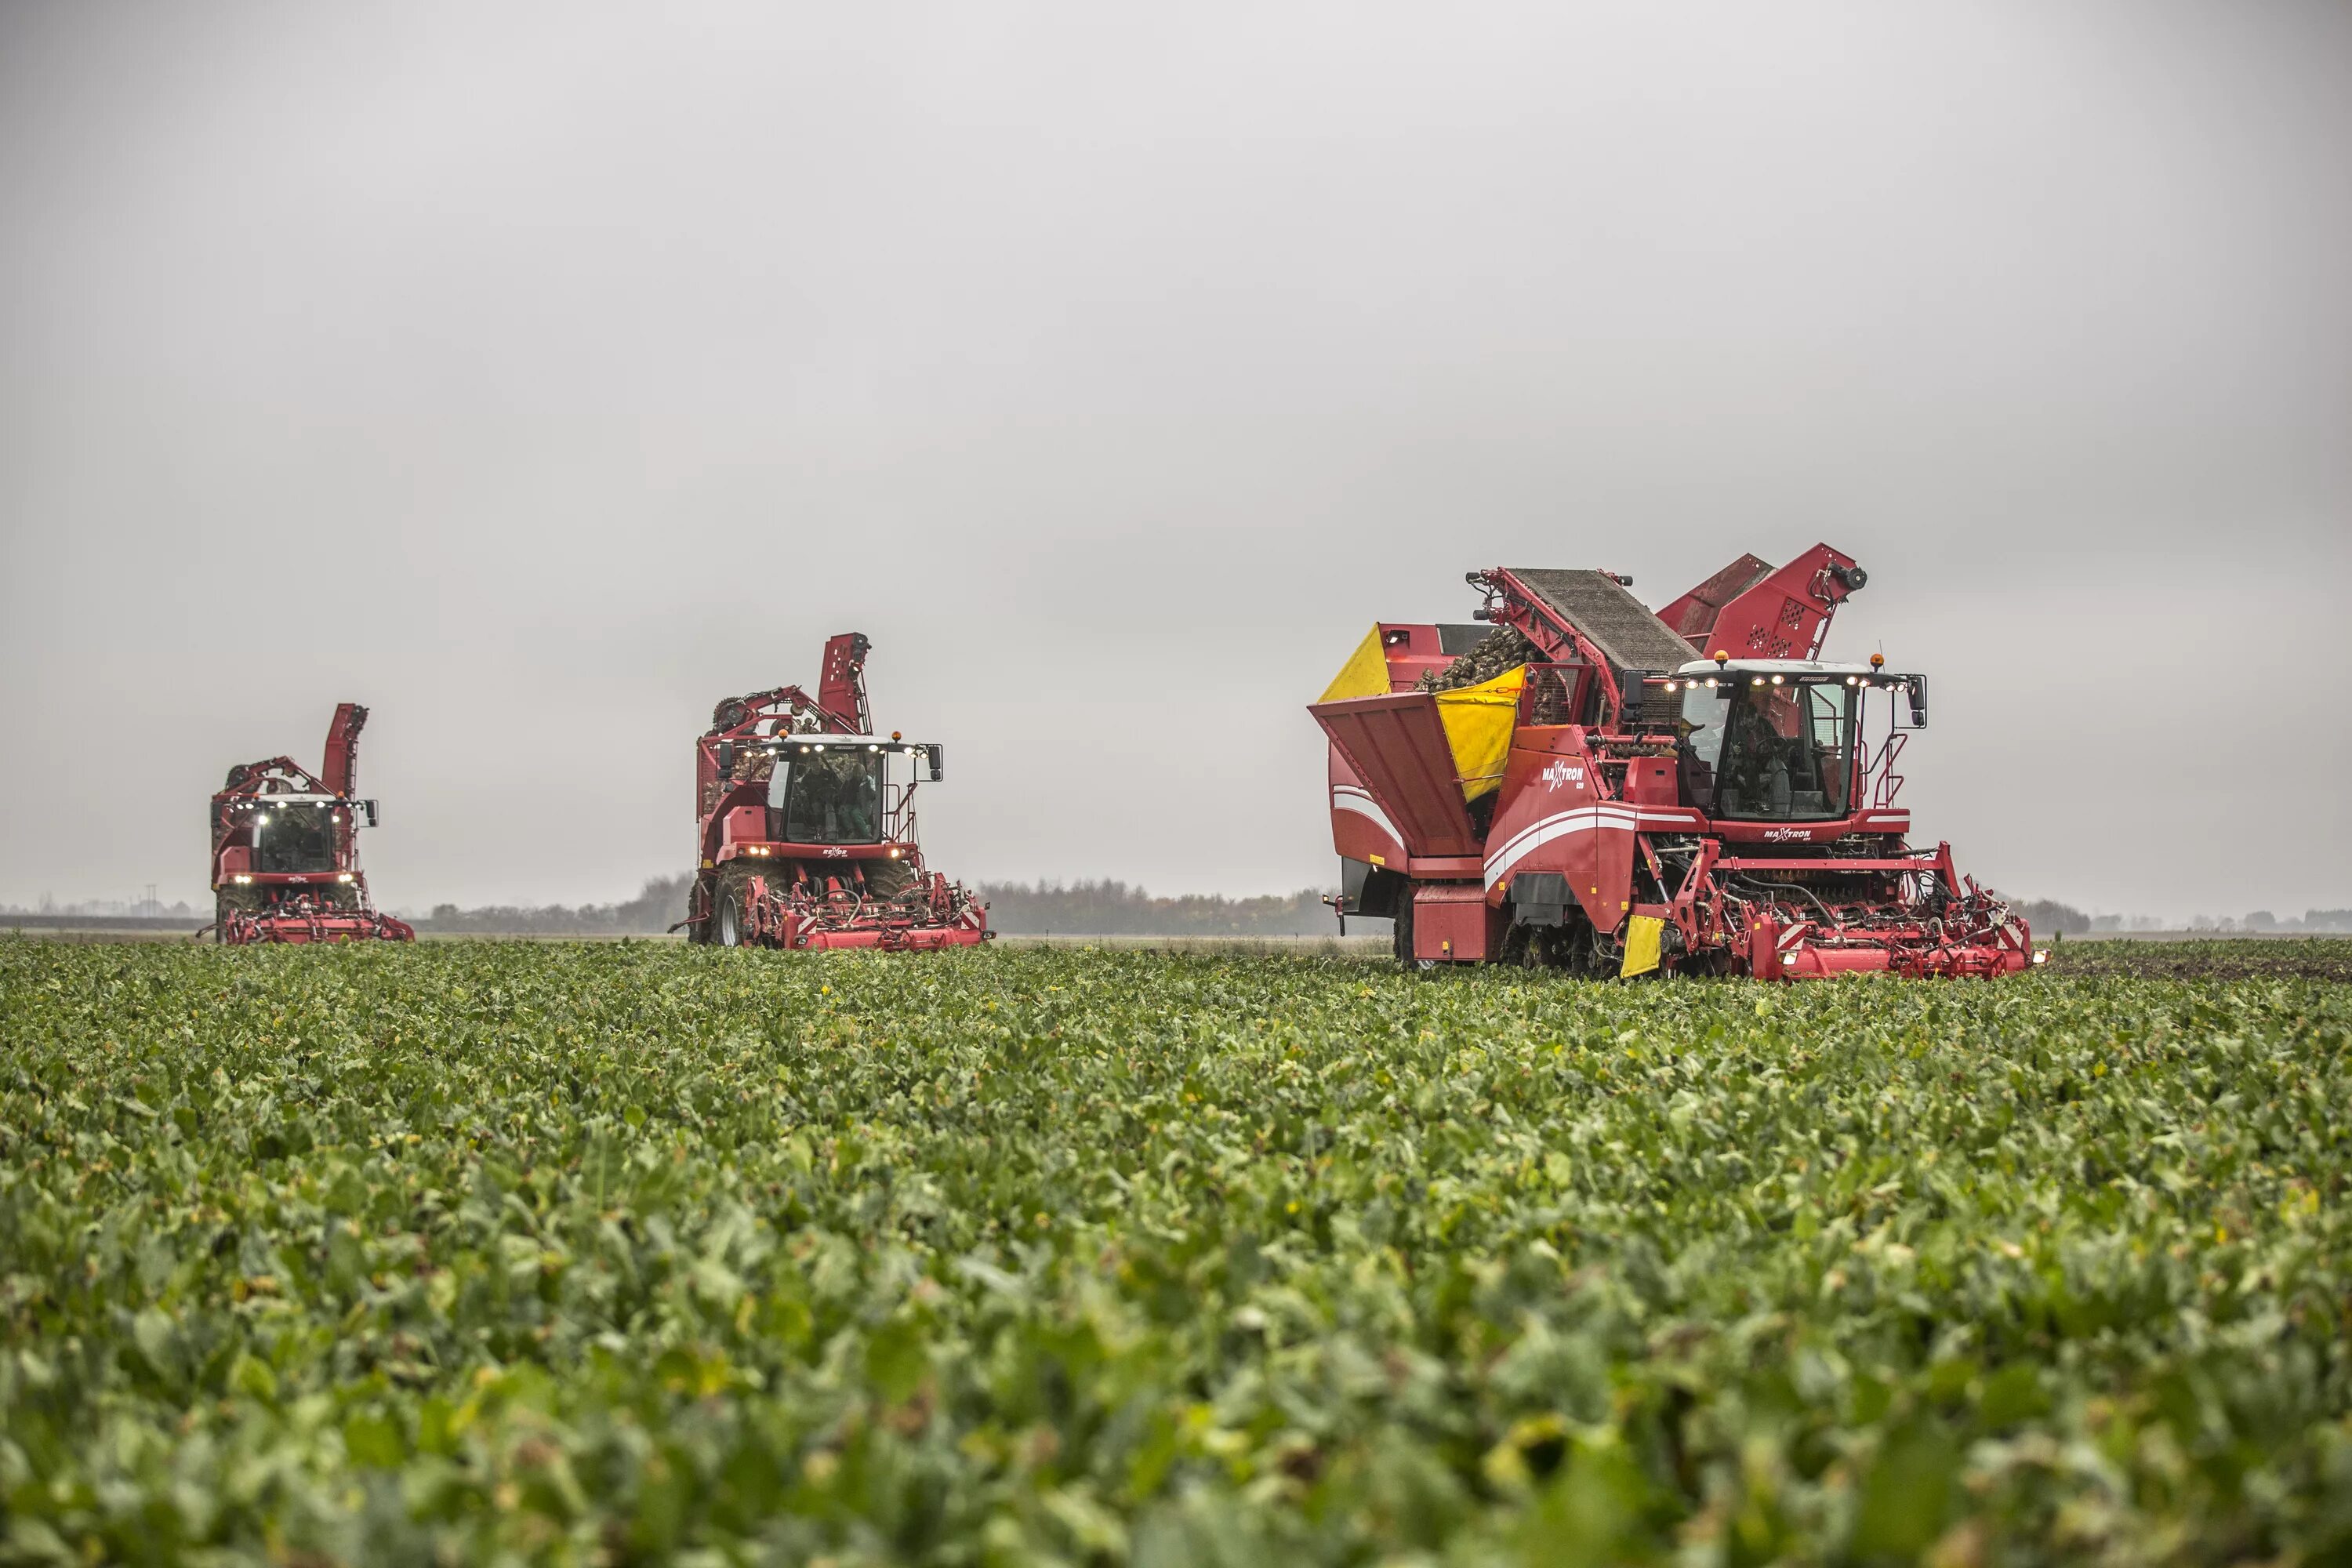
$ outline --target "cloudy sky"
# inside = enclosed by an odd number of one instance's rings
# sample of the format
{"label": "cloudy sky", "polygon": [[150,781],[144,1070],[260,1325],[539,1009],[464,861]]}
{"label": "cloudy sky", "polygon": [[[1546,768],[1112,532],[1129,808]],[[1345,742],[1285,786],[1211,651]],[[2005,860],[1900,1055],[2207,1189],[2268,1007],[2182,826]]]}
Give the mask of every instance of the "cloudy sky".
{"label": "cloudy sky", "polygon": [[1118,876],[1162,890],[1260,891],[1334,880],[1311,700],[1372,618],[1467,618],[1464,571],[1491,564],[1613,567],[1660,604],[1745,549],[1776,559],[1827,539],[1872,570],[1829,648],[1933,672],[1936,725],[1911,752],[1918,828],[2004,889],[2170,915],[2352,904],[2351,744],[2329,675],[2352,631],[2352,8],[2333,1],[1572,5],[123,5],[15,3],[0,21],[0,899],[205,895],[201,804],[230,763],[286,751],[313,761],[335,700],[371,703],[362,779],[386,816],[366,849],[380,902],[611,900],[688,862],[691,740],[720,695],[814,676],[825,634],[865,629],[877,720],[950,747],[950,774],[924,814],[934,861],[964,878]]}

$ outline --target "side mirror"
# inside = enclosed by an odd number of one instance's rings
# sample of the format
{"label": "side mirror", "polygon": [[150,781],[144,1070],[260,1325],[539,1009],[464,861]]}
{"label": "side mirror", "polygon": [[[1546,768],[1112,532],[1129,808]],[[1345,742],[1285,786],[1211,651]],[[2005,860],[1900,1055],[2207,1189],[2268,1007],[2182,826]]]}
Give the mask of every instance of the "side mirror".
{"label": "side mirror", "polygon": [[943,750],[940,744],[932,743],[925,747],[928,755],[929,782],[942,782],[944,778]]}
{"label": "side mirror", "polygon": [[363,826],[373,827],[378,825],[379,817],[378,803],[372,798],[354,802],[353,805],[356,818]]}
{"label": "side mirror", "polygon": [[730,775],[733,770],[735,756],[735,747],[731,742],[720,742],[716,748],[716,760],[719,774],[723,778]]}
{"label": "side mirror", "polygon": [[1914,675],[1906,681],[1913,728],[1924,729],[1927,722],[1927,696],[1926,677]]}

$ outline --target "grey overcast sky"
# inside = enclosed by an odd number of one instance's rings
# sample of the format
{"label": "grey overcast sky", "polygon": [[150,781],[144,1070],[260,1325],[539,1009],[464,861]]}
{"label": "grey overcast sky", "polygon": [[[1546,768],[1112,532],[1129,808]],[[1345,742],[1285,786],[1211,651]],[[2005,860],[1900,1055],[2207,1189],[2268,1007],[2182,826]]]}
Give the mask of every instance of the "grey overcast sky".
{"label": "grey overcast sky", "polygon": [[0,28],[0,899],[205,895],[201,804],[230,763],[286,751],[313,762],[336,699],[371,703],[362,781],[386,814],[365,852],[381,903],[609,900],[688,863],[691,741],[721,695],[814,676],[825,634],[865,629],[878,720],[950,747],[951,774],[924,812],[934,861],[965,879],[1117,876],[1162,890],[1263,891],[1335,880],[1310,700],[1374,617],[1466,619],[1465,570],[1499,563],[1617,568],[1658,605],[1746,549],[1776,560],[1824,538],[1872,569],[1829,647],[1933,672],[1936,724],[1910,753],[1918,833],[2008,891],[2174,916],[2352,904],[2352,745],[2336,685],[2352,587],[2352,7],[2336,0],[1556,5],[143,5],[13,0]]}

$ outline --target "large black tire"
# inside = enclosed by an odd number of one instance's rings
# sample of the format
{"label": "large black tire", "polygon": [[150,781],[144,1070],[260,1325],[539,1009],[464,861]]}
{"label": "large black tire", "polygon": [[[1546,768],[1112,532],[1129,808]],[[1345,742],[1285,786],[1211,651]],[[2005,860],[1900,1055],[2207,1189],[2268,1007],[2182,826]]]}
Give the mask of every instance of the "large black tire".
{"label": "large black tire", "polygon": [[752,873],[747,868],[732,863],[721,870],[716,882],[713,909],[709,924],[710,942],[720,947],[740,947],[751,944],[745,907]]}
{"label": "large black tire", "polygon": [[905,859],[882,858],[864,862],[865,879],[869,897],[880,901],[890,901],[898,899],[914,881],[916,873],[912,866]]}
{"label": "large black tire", "polygon": [[1413,908],[1409,888],[1399,900],[1396,915],[1392,923],[1392,943],[1395,959],[1401,970],[1407,974],[1423,974],[1435,970],[1438,962],[1414,956],[1413,924]]}

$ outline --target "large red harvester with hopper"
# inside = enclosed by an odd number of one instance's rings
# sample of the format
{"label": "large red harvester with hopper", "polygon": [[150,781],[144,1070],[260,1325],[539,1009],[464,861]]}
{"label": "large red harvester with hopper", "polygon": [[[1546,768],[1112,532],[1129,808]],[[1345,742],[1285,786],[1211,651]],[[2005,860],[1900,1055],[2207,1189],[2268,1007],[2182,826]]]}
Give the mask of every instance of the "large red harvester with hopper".
{"label": "large red harvester with hopper", "polygon": [[698,870],[685,928],[696,942],[802,949],[866,947],[900,951],[976,944],[990,939],[984,903],[923,864],[913,802],[919,783],[944,777],[941,747],[873,735],[862,674],[869,639],[853,632],[828,639],[817,696],[792,685],[721,701],[697,746]]}
{"label": "large red harvester with hopper", "polygon": [[377,822],[376,802],[355,799],[356,742],[369,712],[357,703],[339,703],[329,731],[320,772],[314,774],[285,756],[231,768],[224,788],[211,798],[209,813],[213,886],[216,900],[214,940],[227,943],[304,943],[372,940],[413,941],[413,928],[372,908],[357,850],[357,829]]}
{"label": "large red harvester with hopper", "polygon": [[1378,624],[1311,711],[1328,736],[1332,829],[1344,870],[1339,914],[1393,918],[1397,954],[1408,967],[1496,960],[1627,975],[1658,970],[1794,978],[1880,970],[1912,976],[2004,974],[2036,962],[2028,928],[1998,899],[1956,873],[1948,845],[1912,848],[1897,765],[1910,733],[1927,721],[1925,677],[1817,659],[1834,609],[1866,580],[1851,558],[1822,544],[1780,569],[1748,555],[1654,615],[1611,572],[1497,568],[1469,574],[1483,626]]}

